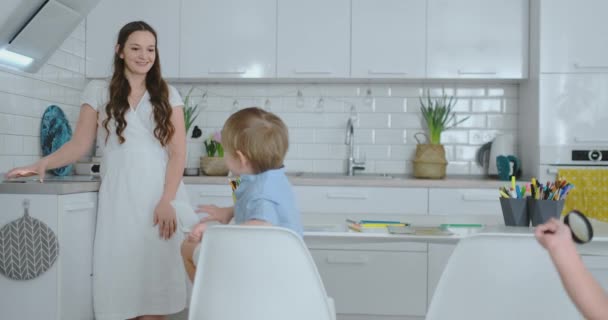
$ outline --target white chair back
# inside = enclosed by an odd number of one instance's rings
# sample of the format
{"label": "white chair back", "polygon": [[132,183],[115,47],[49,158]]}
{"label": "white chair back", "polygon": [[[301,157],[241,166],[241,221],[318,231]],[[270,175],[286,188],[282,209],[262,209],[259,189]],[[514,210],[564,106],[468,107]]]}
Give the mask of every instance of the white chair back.
{"label": "white chair back", "polygon": [[221,225],[209,228],[205,233],[203,240],[195,278],[189,313],[189,320],[272,320],[276,319],[309,320],[331,320],[335,318],[332,299],[328,298],[315,264],[302,239],[295,233],[287,229],[277,227]]}
{"label": "white chair back", "polygon": [[533,236],[480,235],[461,240],[449,260],[436,289],[427,313],[426,320],[463,319],[469,320],[482,319],[504,320],[523,319],[583,319],[563,288],[558,274],[547,252],[541,247]]}

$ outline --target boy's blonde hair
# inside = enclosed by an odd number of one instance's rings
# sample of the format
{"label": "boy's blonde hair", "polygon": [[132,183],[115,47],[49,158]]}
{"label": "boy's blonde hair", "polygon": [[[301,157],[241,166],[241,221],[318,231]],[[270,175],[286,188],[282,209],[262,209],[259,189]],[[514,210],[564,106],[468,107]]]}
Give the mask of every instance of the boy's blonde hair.
{"label": "boy's blonde hair", "polygon": [[285,156],[287,152],[289,143],[288,138],[288,129],[282,120],[274,114],[266,111],[257,107],[249,107],[241,110],[231,115],[226,121],[222,130],[222,144],[225,151],[234,155],[238,149],[250,162],[255,173],[260,173],[272,169],[277,169],[282,167]]}

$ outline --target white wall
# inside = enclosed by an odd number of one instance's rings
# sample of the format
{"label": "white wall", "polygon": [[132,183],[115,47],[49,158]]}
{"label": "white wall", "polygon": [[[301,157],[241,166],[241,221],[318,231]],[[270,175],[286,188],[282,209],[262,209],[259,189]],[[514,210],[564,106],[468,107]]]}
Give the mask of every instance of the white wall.
{"label": "white wall", "polygon": [[[351,104],[355,106],[359,114],[359,121],[355,128],[356,154],[366,156],[367,167],[366,172],[389,173],[411,173],[415,148],[414,133],[423,131],[418,97],[425,88],[429,88],[434,96],[444,92],[458,97],[457,112],[458,118],[471,116],[469,120],[444,134],[442,140],[446,147],[449,164],[447,174],[484,174],[475,161],[475,153],[480,145],[491,140],[498,132],[511,132],[517,136],[517,124],[519,84],[503,84],[487,82],[455,82],[444,82],[428,84],[288,84],[176,84],[184,97],[193,85],[193,101],[204,108],[195,124],[203,129],[203,139],[220,127],[234,110],[254,105],[265,108],[266,100],[270,100],[270,110],[280,116],[288,125],[290,132],[290,148],[285,165],[288,171],[344,172],[347,147],[344,143],[346,122],[348,118]],[[189,166],[196,166],[197,158],[203,151],[202,140],[189,141]],[[297,90],[302,92],[305,106],[297,107]],[[371,89],[372,101],[366,104],[367,89]],[[325,107],[321,110],[316,107],[321,96]],[[207,94],[206,104],[202,100],[202,95]],[[236,100],[239,106],[234,106]]]}
{"label": "white wall", "polygon": [[29,164],[40,157],[40,144],[39,140],[41,116],[46,108],[51,105],[56,105],[62,108],[72,125],[72,131],[79,112],[79,97],[87,81],[84,77],[85,57],[85,33],[83,22],[62,45],[42,68],[35,74],[24,73],[0,68],[0,172],[4,172],[15,166],[19,166]]}

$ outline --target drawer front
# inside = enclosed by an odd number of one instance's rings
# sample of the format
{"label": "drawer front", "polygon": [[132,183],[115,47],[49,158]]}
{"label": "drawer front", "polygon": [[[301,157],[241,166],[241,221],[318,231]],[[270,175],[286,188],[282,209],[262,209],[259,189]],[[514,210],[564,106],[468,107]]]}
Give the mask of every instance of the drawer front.
{"label": "drawer front", "polygon": [[227,185],[186,185],[186,187],[191,204],[195,206],[207,204],[211,204],[222,207],[234,206],[231,187]]}
{"label": "drawer front", "polygon": [[426,282],[427,264],[426,253],[412,252],[386,252],[335,250],[310,250],[316,263],[327,292],[335,301],[336,310],[337,314],[354,314],[400,316],[406,315],[419,316],[424,316],[426,309]]}
{"label": "drawer front", "polygon": [[496,215],[502,217],[502,213],[499,200],[498,189],[447,189],[433,188],[429,190],[429,214],[444,215]]}
{"label": "drawer front", "polygon": [[375,187],[371,188],[361,187],[328,187],[306,186],[296,186],[294,189],[296,196],[298,206],[303,213],[310,212],[361,214],[427,214],[428,194],[427,189],[421,188],[393,188]]}

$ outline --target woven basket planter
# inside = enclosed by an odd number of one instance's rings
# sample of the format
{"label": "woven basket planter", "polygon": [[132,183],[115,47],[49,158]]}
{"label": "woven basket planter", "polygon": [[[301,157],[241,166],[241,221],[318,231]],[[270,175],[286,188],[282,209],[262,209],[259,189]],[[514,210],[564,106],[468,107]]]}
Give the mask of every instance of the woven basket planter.
{"label": "woven basket planter", "polygon": [[216,157],[210,157],[206,156],[200,158],[200,166],[204,174],[210,176],[225,176],[228,174],[229,170],[225,163],[224,158]]}
{"label": "woven basket planter", "polygon": [[444,146],[440,144],[417,144],[415,158],[413,162],[414,177],[418,178],[437,179],[443,179],[446,175],[446,171],[447,163]]}

